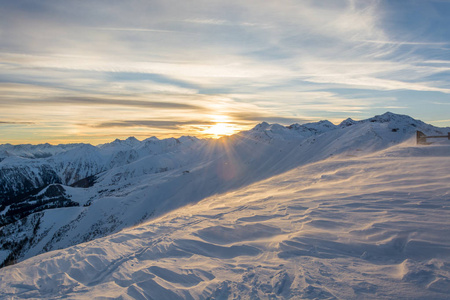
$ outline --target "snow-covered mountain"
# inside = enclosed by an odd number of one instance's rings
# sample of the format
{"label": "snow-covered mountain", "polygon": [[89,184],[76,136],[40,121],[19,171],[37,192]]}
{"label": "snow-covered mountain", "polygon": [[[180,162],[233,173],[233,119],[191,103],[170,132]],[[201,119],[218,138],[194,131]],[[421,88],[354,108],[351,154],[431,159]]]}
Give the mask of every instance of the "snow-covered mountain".
{"label": "snow-covered mountain", "polygon": [[[276,125],[260,124],[254,129],[226,139],[208,142],[191,153],[185,150],[164,158],[177,160],[168,171],[153,173],[146,167],[154,162],[147,158],[103,172],[90,188],[77,188],[54,184],[36,196],[50,198],[62,193],[73,201],[90,200],[90,206],[58,208],[33,214],[17,224],[25,233],[28,227],[35,229],[35,240],[30,245],[46,244],[61,247],[71,243],[66,237],[86,233],[98,236],[92,226],[81,224],[97,221],[95,229],[101,231],[116,223],[112,232],[124,227],[126,220],[141,218],[143,212],[152,210],[153,216],[138,225],[90,242],[43,254],[0,270],[0,298],[77,299],[95,298],[108,299],[447,299],[450,292],[450,216],[449,182],[450,178],[450,144],[447,140],[428,146],[416,145],[413,137],[416,128],[429,134],[449,130],[434,128],[408,117],[389,114],[358,122],[349,121],[312,135],[309,130],[296,125],[287,128]],[[53,242],[48,244],[49,238],[41,240],[43,230],[48,230]],[[306,136],[302,138],[291,137],[293,128]],[[54,230],[57,222],[72,230]],[[32,256],[40,251],[38,245],[29,248]],[[15,234],[16,227],[5,234]]]}
{"label": "snow-covered mountain", "polygon": [[8,153],[0,163],[0,246],[0,260],[4,265],[23,260],[47,251],[61,249],[108,235],[157,217],[183,206],[190,205],[214,195],[236,190],[305,165],[329,159],[344,159],[366,155],[400,144],[414,137],[416,129],[428,134],[445,134],[450,129],[437,128],[407,116],[386,113],[380,116],[360,121],[346,120],[338,125],[325,121],[301,125],[295,124],[286,127],[276,124],[261,123],[251,130],[217,140],[203,140],[191,137],[160,140],[154,137],[141,141],[131,138],[97,146],[84,144],[51,146],[43,145],[46,155],[39,157],[44,151],[35,146],[22,146],[0,145],[0,153]]}

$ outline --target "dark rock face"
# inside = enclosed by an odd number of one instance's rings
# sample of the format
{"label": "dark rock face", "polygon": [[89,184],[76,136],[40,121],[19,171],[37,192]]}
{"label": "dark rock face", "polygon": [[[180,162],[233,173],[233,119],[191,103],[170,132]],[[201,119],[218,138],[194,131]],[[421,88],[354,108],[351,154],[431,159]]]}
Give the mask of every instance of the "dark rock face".
{"label": "dark rock face", "polygon": [[15,198],[10,199],[15,201],[9,205],[9,208],[3,216],[0,216],[0,227],[15,222],[32,214],[38,212],[48,209],[58,208],[62,207],[79,206],[77,202],[72,201],[65,191],[64,187],[59,184],[52,184],[42,189],[35,189],[31,192],[24,194],[22,194]]}
{"label": "dark rock face", "polygon": [[22,166],[18,167],[7,167],[0,168],[0,210],[10,204],[17,202],[26,197],[30,194],[34,193],[36,189],[40,189],[54,183],[61,183],[61,180],[54,170],[48,165],[43,164],[35,167]]}

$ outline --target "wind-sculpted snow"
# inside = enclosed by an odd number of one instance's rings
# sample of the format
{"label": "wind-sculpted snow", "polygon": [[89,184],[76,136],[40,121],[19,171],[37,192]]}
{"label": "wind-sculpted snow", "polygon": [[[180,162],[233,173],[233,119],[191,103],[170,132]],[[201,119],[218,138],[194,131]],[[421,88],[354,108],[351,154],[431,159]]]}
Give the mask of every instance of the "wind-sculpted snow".
{"label": "wind-sculpted snow", "polygon": [[449,193],[450,145],[415,146],[411,141],[375,153],[358,156],[345,154],[295,168],[287,172],[227,193],[212,196],[192,205],[179,209],[140,225],[94,241],[38,256],[0,270],[0,298],[139,299],[447,299],[450,292],[450,239],[450,202]]}
{"label": "wind-sculpted snow", "polygon": [[[261,123],[251,130],[218,140],[202,140],[190,137],[160,140],[154,137],[141,141],[131,138],[97,146],[81,145],[77,148],[70,147],[48,158],[32,159],[15,156],[7,158],[0,163],[0,177],[5,176],[4,182],[11,182],[8,169],[34,179],[28,188],[31,194],[17,196],[6,201],[1,198],[0,219],[9,227],[0,228],[0,260],[7,264],[22,260],[44,252],[68,247],[110,234],[159,216],[183,206],[195,203],[213,195],[238,189],[304,165],[335,157],[364,155],[382,150],[412,138],[418,129],[428,134],[438,134],[447,131],[404,116],[387,113],[367,120],[358,121],[348,120],[339,125],[324,121],[300,125],[296,124],[286,127],[276,124]],[[34,195],[54,183],[63,183],[65,201],[45,198],[40,203]],[[38,179],[40,172],[25,172],[21,170],[31,166],[45,166],[49,180]],[[11,209],[19,205],[23,219],[12,223],[8,215],[16,211]],[[327,226],[327,222],[315,221],[316,226]],[[242,227],[243,232],[251,231],[252,226]],[[12,206],[11,200],[23,201]],[[266,232],[276,232],[277,230],[268,228]],[[30,200],[35,201],[31,207],[27,204]],[[411,155],[415,155],[414,151],[422,148],[413,148]],[[64,203],[71,207],[60,208]],[[24,212],[25,207],[34,208]]]}

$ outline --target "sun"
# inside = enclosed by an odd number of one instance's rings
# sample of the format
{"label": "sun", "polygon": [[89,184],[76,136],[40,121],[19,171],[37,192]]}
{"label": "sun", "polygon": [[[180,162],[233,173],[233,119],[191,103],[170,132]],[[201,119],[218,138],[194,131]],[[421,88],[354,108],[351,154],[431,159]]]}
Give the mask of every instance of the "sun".
{"label": "sun", "polygon": [[216,138],[219,138],[223,136],[231,135],[238,131],[233,125],[226,123],[216,123],[204,131],[205,134],[207,134],[211,135]]}

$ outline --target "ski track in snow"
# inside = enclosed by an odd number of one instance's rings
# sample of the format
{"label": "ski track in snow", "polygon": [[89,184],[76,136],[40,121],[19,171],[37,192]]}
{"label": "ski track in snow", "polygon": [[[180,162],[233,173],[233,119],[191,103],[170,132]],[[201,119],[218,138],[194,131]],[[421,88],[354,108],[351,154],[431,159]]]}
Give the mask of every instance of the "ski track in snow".
{"label": "ski track in snow", "polygon": [[65,249],[46,253],[0,270],[0,299],[30,298],[99,299],[399,299],[448,299],[450,292],[450,146],[413,146],[402,144],[377,153],[359,157],[335,157],[299,167],[287,172],[225,194],[212,196],[198,203],[178,209],[151,221],[106,237]]}

